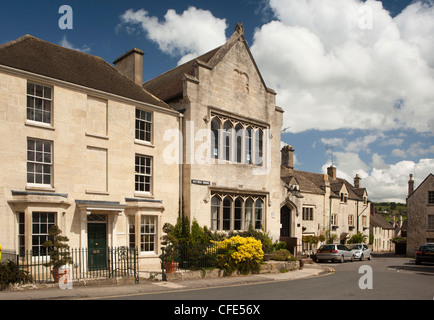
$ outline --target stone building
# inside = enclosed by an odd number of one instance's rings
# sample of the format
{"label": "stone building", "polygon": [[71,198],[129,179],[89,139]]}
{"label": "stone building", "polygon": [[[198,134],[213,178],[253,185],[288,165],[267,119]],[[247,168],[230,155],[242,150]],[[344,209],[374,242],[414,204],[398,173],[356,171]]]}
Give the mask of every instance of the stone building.
{"label": "stone building", "polygon": [[372,245],[372,251],[379,252],[390,252],[395,250],[395,245],[391,240],[396,236],[396,232],[397,228],[387,221],[381,213],[373,212],[370,218],[370,233],[373,235],[374,241]]}
{"label": "stone building", "polygon": [[308,253],[315,250],[320,243],[312,245],[302,245],[302,237],[321,237],[332,238],[335,243],[347,243],[351,236],[359,232],[363,233],[369,240],[369,220],[371,211],[366,188],[361,187],[361,179],[359,175],[355,176],[353,185],[344,179],[337,177],[337,168],[331,165],[327,170],[327,174],[320,174],[295,170],[293,158],[294,149],[290,146],[284,146],[282,150],[281,182],[282,186],[282,195],[280,216],[281,224],[280,234],[281,239],[291,243],[291,247],[297,247],[296,251]]}
{"label": "stone building", "polygon": [[[165,131],[179,127],[179,113],[141,87],[141,62],[143,53],[133,49],[115,62],[121,73],[99,57],[61,47],[28,35],[0,46],[0,243],[4,250],[41,255],[44,250],[42,246],[51,225],[57,224],[70,240],[69,245],[74,248],[88,248],[98,256],[98,247],[138,246],[140,253],[140,260],[142,264],[159,266],[161,226],[164,222],[175,222],[178,215],[179,191],[179,166],[164,162],[163,152],[168,143],[162,140]],[[106,259],[95,255],[96,260]]]}
{"label": "stone building", "polygon": [[183,214],[189,218],[190,222],[196,219],[200,226],[207,226],[214,231],[246,230],[251,226],[257,229],[262,228],[276,239],[279,237],[280,185],[280,132],[282,121],[283,110],[275,105],[275,92],[267,87],[253,58],[245,39],[242,25],[238,24],[235,31],[225,44],[193,60],[179,66],[143,84],[144,88],[179,112],[183,114],[182,129],[183,142],[182,183]]}
{"label": "stone building", "polygon": [[418,250],[419,246],[429,242],[434,243],[434,176],[431,172],[415,190],[414,188],[414,180],[412,175],[410,173],[410,178],[408,184],[407,211],[407,256],[411,256],[414,257],[415,251]]}

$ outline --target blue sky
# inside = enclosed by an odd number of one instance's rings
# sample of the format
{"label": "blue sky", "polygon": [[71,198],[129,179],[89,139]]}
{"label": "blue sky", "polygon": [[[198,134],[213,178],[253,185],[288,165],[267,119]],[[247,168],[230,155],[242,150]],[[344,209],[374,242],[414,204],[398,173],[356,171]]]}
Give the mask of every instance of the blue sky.
{"label": "blue sky", "polygon": [[[296,158],[296,170],[324,172],[333,159],[339,175],[351,182],[356,173],[361,174],[363,186],[367,187],[370,199],[376,201],[388,200],[405,202],[408,174],[415,174],[416,186],[430,173],[434,172],[434,14],[433,1],[387,0],[382,1],[338,0],[263,0],[177,1],[171,0],[149,1],[123,0],[63,1],[43,0],[39,1],[12,1],[2,4],[0,10],[0,44],[12,40],[25,34],[101,57],[110,63],[129,49],[136,47],[144,51],[144,80],[151,79],[185,61],[221,45],[232,33],[237,22],[243,22],[246,37],[254,57],[268,86],[277,91],[277,104],[285,110],[282,142],[294,146]],[[59,29],[59,7],[65,4],[73,8],[73,30]]]}

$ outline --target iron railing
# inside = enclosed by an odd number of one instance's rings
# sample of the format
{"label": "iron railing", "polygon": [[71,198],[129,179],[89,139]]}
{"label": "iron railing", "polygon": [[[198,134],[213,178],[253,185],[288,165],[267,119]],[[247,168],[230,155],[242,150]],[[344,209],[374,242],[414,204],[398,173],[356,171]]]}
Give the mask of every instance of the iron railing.
{"label": "iron railing", "polygon": [[172,273],[179,270],[201,270],[209,268],[217,268],[221,267],[221,263],[226,259],[228,259],[231,254],[236,251],[235,244],[229,243],[220,243],[197,244],[199,243],[192,244],[190,243],[173,246],[173,245],[161,248],[162,251],[161,260],[162,278],[165,282],[167,273]]}
{"label": "iron railing", "polygon": [[[95,252],[86,248],[71,248],[67,250],[72,261],[63,267],[69,271],[69,276],[72,281],[123,277],[133,277],[137,284],[139,279],[138,249],[125,247],[108,247],[99,249]],[[24,271],[30,275],[33,282],[38,283],[51,283],[55,281],[51,266],[49,266],[50,258],[49,253],[42,255],[36,255],[31,251],[27,251],[16,256],[16,262],[20,270]],[[99,256],[95,260],[95,255]]]}

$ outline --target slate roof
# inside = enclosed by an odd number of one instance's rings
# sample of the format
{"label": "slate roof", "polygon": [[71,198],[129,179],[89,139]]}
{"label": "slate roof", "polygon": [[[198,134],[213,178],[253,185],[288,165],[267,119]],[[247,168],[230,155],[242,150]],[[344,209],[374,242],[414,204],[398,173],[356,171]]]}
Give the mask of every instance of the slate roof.
{"label": "slate roof", "polygon": [[111,65],[101,58],[78,51],[66,48],[50,43],[29,35],[26,35],[13,41],[0,45],[0,64],[6,66],[25,71],[94,89],[165,108],[171,109],[168,105],[145,90],[141,86],[130,80],[118,71]]}
{"label": "slate roof", "polygon": [[385,218],[382,214],[374,213],[376,214],[372,214],[370,218],[370,225],[373,227],[380,227],[384,229],[394,229],[394,228]]}
{"label": "slate roof", "polygon": [[221,47],[219,47],[211,51],[210,51],[199,57],[181,65],[155,78],[144,83],[143,86],[145,89],[161,99],[161,100],[166,101],[182,96],[183,88],[182,77],[183,79],[184,74],[194,76],[194,64],[197,60],[202,62],[207,63]]}
{"label": "slate roof", "polygon": [[[325,194],[325,189],[324,174],[320,174],[311,172],[300,171],[286,168],[281,165],[281,178],[283,182],[288,183],[291,179],[295,178],[299,184],[301,192],[306,192],[318,194]],[[334,179],[328,176],[328,180],[330,184],[330,193],[332,197],[340,198],[340,191],[344,184],[348,192],[348,199],[357,200],[363,200],[363,196],[367,188],[356,188],[345,179],[339,178]]]}

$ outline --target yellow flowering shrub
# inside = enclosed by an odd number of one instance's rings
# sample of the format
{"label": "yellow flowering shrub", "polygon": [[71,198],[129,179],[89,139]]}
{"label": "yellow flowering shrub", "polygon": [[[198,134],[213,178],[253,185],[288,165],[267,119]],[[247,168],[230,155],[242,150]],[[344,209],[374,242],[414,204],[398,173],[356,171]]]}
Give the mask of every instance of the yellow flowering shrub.
{"label": "yellow flowering shrub", "polygon": [[243,274],[254,273],[259,271],[261,261],[262,261],[264,253],[262,249],[262,242],[252,237],[248,237],[234,236],[234,237],[220,241],[212,241],[213,245],[207,248],[205,254],[214,258],[218,267],[224,270],[226,274],[230,274],[236,270]]}

